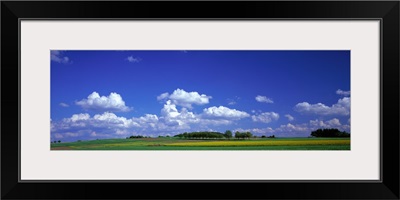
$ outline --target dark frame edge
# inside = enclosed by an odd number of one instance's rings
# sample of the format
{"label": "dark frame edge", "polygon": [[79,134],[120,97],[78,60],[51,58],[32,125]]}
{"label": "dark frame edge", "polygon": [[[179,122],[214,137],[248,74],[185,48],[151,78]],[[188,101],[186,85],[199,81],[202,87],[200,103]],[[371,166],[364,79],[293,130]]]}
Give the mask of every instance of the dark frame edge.
{"label": "dark frame edge", "polygon": [[[381,48],[382,48],[380,52],[381,56],[380,62],[381,66],[381,70],[380,68],[381,73],[380,76],[382,82],[383,80],[383,72],[382,74],[383,69],[382,68],[384,59],[383,55],[383,51],[385,47],[383,45],[383,33],[384,35],[383,27],[384,29],[383,23],[384,19],[381,19]],[[392,198],[394,198],[398,199],[399,195],[398,191],[393,191],[397,188],[393,188],[396,186],[390,187],[384,184],[381,185],[384,185],[392,194],[390,195],[392,200]],[[385,183],[383,173],[383,162],[388,159],[383,159],[383,150],[381,150],[381,178],[380,183]],[[381,89],[380,94],[381,92],[380,102],[384,102],[383,94],[384,96],[383,90],[383,84],[381,84],[380,89]],[[18,89],[19,100],[20,98],[20,69],[18,69],[19,77]],[[382,135],[384,128],[382,124],[383,122],[382,117],[380,118],[381,124],[380,129]],[[7,197],[7,192],[5,195],[3,189],[1,193],[1,197]],[[383,146],[384,137],[381,137],[380,142],[381,146]],[[35,182],[28,181],[23,185],[32,185],[29,183],[33,183]],[[6,9],[15,17],[16,17],[14,13],[9,9]],[[20,100],[18,103],[18,112],[20,112]],[[398,176],[393,178],[393,179],[397,178],[397,187],[399,183],[398,184],[399,177]],[[380,106],[382,110],[380,111],[383,112],[383,103],[381,103]],[[1,37],[3,42],[3,37],[5,38],[4,34],[2,32]],[[19,184],[20,177],[20,173],[18,173],[18,182]],[[1,2],[2,6],[2,11],[5,6],[4,7],[4,2]],[[20,49],[18,49],[18,58],[20,55]],[[3,61],[7,59],[0,59],[3,66]],[[20,162],[20,155],[17,156],[19,156],[18,160],[19,166]],[[1,54],[3,58],[4,58],[4,50]],[[399,44],[397,44],[397,52],[398,54],[398,50]],[[2,133],[4,133],[3,129],[4,125],[3,123],[2,129]],[[1,186],[1,190],[4,186],[4,182]],[[0,141],[1,142],[5,142],[3,141],[1,136]],[[398,1],[397,4],[397,10],[399,6],[399,5]],[[20,38],[18,38],[19,45],[20,45]],[[56,183],[66,183],[63,181],[59,182]],[[20,60],[18,60],[18,65],[20,65]],[[398,120],[398,115],[394,117]],[[15,189],[15,187],[11,187],[11,190]],[[20,30],[20,25],[17,26],[19,26],[18,33]],[[0,101],[2,104],[6,101]],[[1,167],[0,170],[4,171],[3,170],[3,167]],[[18,24],[20,19],[22,18],[18,18]],[[18,128],[20,133],[20,125]],[[92,181],[90,181],[86,183],[92,183]],[[398,88],[399,83],[396,83]],[[4,87],[4,84],[1,84],[2,87]],[[397,59],[397,64],[399,61],[399,59]],[[397,103],[398,101],[398,96],[395,100],[397,99]],[[3,161],[3,157],[2,156],[1,161]],[[5,146],[2,146],[2,151],[4,147]],[[2,16],[3,16],[4,12],[2,12]],[[17,147],[20,147],[20,143],[18,144],[19,146]],[[397,170],[398,168],[398,162],[397,164]],[[3,27],[3,22],[2,23],[2,29]],[[397,11],[397,16],[398,14],[398,9]],[[398,29],[397,31],[397,36],[398,34]],[[19,124],[20,122],[20,117],[19,119]],[[394,7],[393,9],[390,11],[393,11]],[[4,77],[4,73],[2,73],[3,75]],[[397,71],[398,73],[398,68]],[[398,90],[397,93],[398,95]],[[4,119],[3,117],[2,120]],[[397,154],[398,156],[398,151]],[[389,176],[384,176],[387,177]],[[15,186],[18,184],[14,185]]]}
{"label": "dark frame edge", "polygon": [[[398,123],[400,111],[399,106],[399,87],[400,83],[399,81],[400,47],[399,33],[400,31],[399,27],[400,15],[400,3],[398,0],[383,17],[382,24],[382,42],[381,59],[382,69],[381,77],[383,80],[384,73],[383,69],[386,61],[388,69],[386,70],[386,74],[393,73],[397,75],[397,82],[386,81],[386,84],[390,84],[388,88],[396,88],[397,92],[391,91],[385,93],[383,83],[381,86],[381,109],[382,117],[384,114],[384,104],[389,102],[390,107],[398,111],[396,115],[391,115]],[[389,162],[393,159],[399,159],[400,148],[399,145],[399,134],[392,136],[394,140],[391,140],[384,137],[382,133],[381,140],[382,149],[381,158],[381,169],[383,183],[396,199],[400,199],[400,184],[399,161],[395,162]],[[383,117],[380,120],[381,122],[381,131],[383,134],[385,130],[389,133],[392,127],[395,130],[399,131],[399,123],[397,126],[386,123],[386,130],[383,124]],[[393,174],[384,176],[384,169],[389,169]],[[387,146],[396,147],[394,151]],[[391,152],[391,154],[384,154],[385,150],[387,152]],[[390,144],[385,146],[383,143]],[[397,23],[397,29],[395,26]],[[390,53],[385,53],[385,51]]]}

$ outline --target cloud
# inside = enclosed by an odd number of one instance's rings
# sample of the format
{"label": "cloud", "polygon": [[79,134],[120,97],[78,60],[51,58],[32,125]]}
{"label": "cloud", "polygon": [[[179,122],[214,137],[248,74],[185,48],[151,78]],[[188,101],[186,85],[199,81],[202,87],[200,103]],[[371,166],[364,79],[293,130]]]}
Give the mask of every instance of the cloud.
{"label": "cloud", "polygon": [[128,128],[136,126],[140,126],[132,120],[124,117],[119,117],[113,113],[107,112],[106,112],[102,114],[98,114],[94,115],[92,119],[90,119],[91,121],[91,125],[95,126],[96,127],[107,127]]}
{"label": "cloud", "polygon": [[63,107],[69,107],[69,105],[65,103],[61,102],[59,105]]}
{"label": "cloud", "polygon": [[228,105],[232,106],[230,105],[235,105],[236,103],[236,101],[232,99],[228,99],[226,100],[228,103]]}
{"label": "cloud", "polygon": [[128,60],[128,62],[133,63],[137,63],[141,61],[142,59],[138,57],[136,57],[130,56],[125,59]]}
{"label": "cloud", "polygon": [[160,129],[167,130],[180,130],[194,128],[199,127],[203,127],[199,130],[211,129],[207,126],[225,125],[233,123],[233,121],[249,116],[247,113],[233,109],[230,109],[222,106],[218,107],[212,107],[203,109],[203,113],[198,114],[188,111],[188,109],[184,107],[179,111],[176,106],[171,100],[168,100],[161,111],[160,122],[158,125]]}
{"label": "cloud", "polygon": [[[124,103],[110,103],[111,99],[120,99],[115,102],[121,102],[123,98],[112,98],[116,95],[111,94],[107,97],[100,97],[99,93],[94,92],[85,99],[76,103],[86,109],[107,110],[101,114],[96,114],[92,116],[87,113],[74,114],[70,117],[57,121],[51,121],[51,135],[53,138],[57,135],[63,137],[63,141],[73,141],[77,139],[93,139],[93,137],[100,138],[123,138],[127,136],[136,134],[156,136],[159,135],[172,135],[188,131],[198,131],[211,130],[213,126],[228,125],[236,122],[244,118],[251,117],[246,112],[222,106],[217,107],[215,106],[203,109],[202,112],[197,114],[191,111],[186,107],[179,108],[174,102],[182,103],[172,94],[161,94],[158,99],[164,100],[168,98],[160,111],[160,115],[152,114],[145,114],[139,117],[128,118],[117,115],[110,110],[116,110],[120,111],[122,107],[126,107]],[[204,98],[209,96],[193,93],[184,92],[194,99],[191,103],[195,102],[196,98]],[[179,91],[175,95],[179,96]],[[199,102],[205,102],[201,100]]]}
{"label": "cloud", "polygon": [[236,129],[235,128],[233,132],[239,131],[240,132],[251,132],[253,134],[257,135],[270,134],[275,133],[275,130],[270,127],[266,127],[268,128],[260,128],[244,129],[240,128]]}
{"label": "cloud", "polygon": [[162,93],[161,95],[157,96],[157,100],[159,101],[165,99],[169,97],[169,93],[165,92],[167,93]]}
{"label": "cloud", "polygon": [[71,120],[73,122],[75,122],[83,120],[88,120],[90,117],[90,115],[86,113],[85,114],[81,113],[82,114],[76,114],[72,115],[72,117],[68,119]]}
{"label": "cloud", "polygon": [[122,112],[127,112],[132,110],[133,109],[126,106],[124,101],[120,95],[116,93],[112,92],[109,96],[100,96],[98,92],[94,92],[88,96],[87,99],[82,99],[81,101],[77,101],[76,104],[87,110],[105,111]]}
{"label": "cloud", "polygon": [[175,105],[171,103],[171,100],[168,100],[161,111],[161,115],[162,115],[161,119],[164,120],[165,124],[175,126],[173,125],[178,125],[182,127],[184,126],[188,128],[190,123],[198,122],[198,118],[194,113],[190,112],[185,108],[182,108],[180,112],[178,110]]}
{"label": "cloud", "polygon": [[343,98],[338,100],[338,102],[330,107],[325,105],[321,103],[314,104],[310,104],[307,102],[298,103],[295,107],[294,110],[298,112],[307,114],[328,115],[350,115],[350,97],[345,97]]}
{"label": "cloud", "polygon": [[233,100],[228,100],[228,105],[233,105],[237,104],[237,102]]}
{"label": "cloud", "polygon": [[71,63],[71,61],[69,57],[65,56],[63,56],[64,52],[62,51],[55,50],[51,50],[50,55],[51,53],[51,61],[57,62],[58,63],[67,64]]}
{"label": "cloud", "polygon": [[342,125],[339,120],[340,119],[334,118],[332,119],[327,121],[317,120],[319,119],[314,120],[310,120],[310,123],[311,127],[322,128],[332,128],[341,127]]}
{"label": "cloud", "polygon": [[294,117],[288,114],[286,114],[285,117],[287,117],[289,121],[293,121],[294,119]]}
{"label": "cloud", "polygon": [[263,103],[273,103],[272,99],[265,97],[267,96],[261,96],[259,95],[255,97],[256,101]]}
{"label": "cloud", "polygon": [[316,119],[317,120],[310,120],[309,124],[310,128],[310,131],[313,131],[320,128],[336,128],[342,131],[350,132],[350,125],[346,124],[342,124],[339,119],[335,118],[333,118],[333,119],[325,121]]}
{"label": "cloud", "polygon": [[97,136],[96,132],[93,131],[90,135],[92,137],[96,137]]}
{"label": "cloud", "polygon": [[[64,141],[80,139],[101,138],[124,138],[130,135],[149,135],[153,136],[162,135],[172,135],[188,131],[194,131],[211,130],[210,126],[228,125],[238,120],[249,116],[247,113],[221,106],[204,109],[202,113],[198,114],[189,111],[184,107],[179,110],[169,99],[164,105],[159,116],[152,114],[146,114],[140,117],[125,118],[110,112],[105,112],[101,114],[97,114],[92,117],[87,113],[74,114],[70,117],[57,122],[51,122],[52,127],[51,132],[52,138],[63,138]],[[276,128],[266,127],[247,129],[238,128],[233,131],[249,131],[257,135],[270,135],[274,134],[278,137],[304,137],[309,136],[311,132],[319,128],[337,128],[340,130],[350,132],[350,125],[344,125],[340,123],[339,119],[335,118],[326,121],[320,120],[311,120],[307,123],[299,124],[290,123],[281,125]],[[266,122],[278,119],[278,114],[273,112],[268,113],[264,113],[254,116],[257,121]]]}
{"label": "cloud", "polygon": [[254,115],[253,114],[252,119],[254,122],[271,123],[269,122],[275,121],[279,119],[279,114],[274,112],[265,112],[263,113],[262,113],[258,115]]}
{"label": "cloud", "polygon": [[235,109],[231,109],[223,106],[218,106],[220,107],[212,106],[214,107],[205,108],[203,111],[203,116],[207,117],[208,118],[216,118],[235,119],[239,119],[251,116],[249,114],[243,111],[239,111]]}
{"label": "cloud", "polygon": [[163,116],[174,117],[178,116],[180,114],[177,109],[175,105],[171,103],[171,100],[168,100],[161,111],[161,112]]}
{"label": "cloud", "polygon": [[346,96],[350,96],[350,91],[344,91],[340,89],[339,88],[336,92],[336,94]]}
{"label": "cloud", "polygon": [[172,94],[166,93],[160,94],[157,98],[157,100],[165,100],[163,99],[171,100],[172,105],[173,104],[191,109],[193,104],[197,105],[201,105],[208,104],[210,99],[213,97],[209,96],[206,96],[208,95],[202,94],[200,95],[199,93],[195,91],[191,92],[186,92],[185,90],[177,88]]}
{"label": "cloud", "polygon": [[75,140],[78,135],[80,139],[89,139],[94,137],[109,138],[119,138],[134,134],[152,135],[154,136],[159,135],[174,134],[181,133],[185,131],[196,131],[210,130],[210,126],[225,125],[232,124],[233,122],[250,115],[245,112],[227,108],[222,106],[218,107],[212,107],[205,109],[200,114],[196,114],[183,107],[179,110],[175,104],[173,104],[171,100],[167,100],[160,112],[159,116],[152,114],[146,114],[140,117],[125,118],[117,115],[111,112],[106,112],[92,116],[86,113],[73,114],[70,118],[65,118],[57,122],[51,121],[51,133],[53,138],[57,134],[61,134],[65,140]]}
{"label": "cloud", "polygon": [[[87,134],[91,134],[93,132],[106,132],[110,134],[115,134],[117,129],[126,129],[134,127],[140,127],[140,125],[132,119],[128,119],[124,117],[119,117],[113,113],[107,112],[102,113],[104,114],[97,114],[92,117],[87,113],[75,114],[68,118],[65,118],[60,121],[56,122],[52,122],[52,132],[56,133],[61,134],[66,137],[76,137],[78,132],[81,135]],[[74,132],[76,134],[70,134]]]}
{"label": "cloud", "polygon": [[234,121],[232,119],[216,118],[213,119],[201,118],[199,125],[201,125],[201,127],[199,131],[204,131],[205,129],[209,129],[208,126],[213,126],[228,125],[232,124]]}
{"label": "cloud", "polygon": [[310,120],[309,123],[295,124],[290,123],[281,125],[275,129],[270,127],[264,128],[242,129],[241,128],[233,130],[243,132],[249,131],[254,134],[259,135],[275,135],[278,137],[305,137],[310,136],[311,132],[320,128],[336,128],[342,131],[350,132],[350,125],[342,125],[337,118],[333,118],[333,119],[325,121],[321,120]]}
{"label": "cloud", "polygon": [[275,132],[280,133],[285,133],[289,135],[300,134],[305,134],[303,133],[310,134],[310,128],[306,125],[308,124],[293,124],[289,123],[285,125],[282,125],[278,128],[275,129]]}
{"label": "cloud", "polygon": [[159,120],[157,115],[149,114],[144,114],[146,115],[136,119],[141,123],[139,124],[148,123],[157,123],[158,121]]}
{"label": "cloud", "polygon": [[327,126],[333,126],[331,127],[337,126],[341,126],[341,124],[339,120],[340,119],[335,118],[330,120],[329,120],[325,123],[329,125]]}
{"label": "cloud", "polygon": [[68,132],[64,134],[67,136],[70,137],[77,137],[81,134],[78,133]]}

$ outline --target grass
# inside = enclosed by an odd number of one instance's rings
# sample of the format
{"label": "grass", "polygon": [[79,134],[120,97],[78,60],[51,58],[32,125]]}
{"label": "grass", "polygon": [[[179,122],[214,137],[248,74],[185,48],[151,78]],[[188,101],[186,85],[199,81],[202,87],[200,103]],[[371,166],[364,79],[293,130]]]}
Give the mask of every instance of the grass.
{"label": "grass", "polygon": [[113,139],[95,140],[63,143],[51,144],[51,149],[54,150],[179,150],[256,150],[350,150],[350,138],[289,138],[259,139],[261,138],[246,140],[187,140],[175,138],[141,138],[139,139]]}

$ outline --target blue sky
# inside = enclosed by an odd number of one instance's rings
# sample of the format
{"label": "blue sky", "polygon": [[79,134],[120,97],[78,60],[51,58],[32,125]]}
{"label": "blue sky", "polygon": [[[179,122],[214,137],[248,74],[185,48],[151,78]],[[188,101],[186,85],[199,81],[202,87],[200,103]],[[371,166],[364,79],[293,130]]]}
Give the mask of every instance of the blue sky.
{"label": "blue sky", "polygon": [[256,135],[274,135],[278,137],[308,137],[310,132],[319,128],[336,128],[350,132],[350,51],[202,51],[198,50],[166,51],[62,51],[54,50],[50,52],[51,72],[51,140],[74,141],[78,140],[112,138],[124,138],[131,135],[146,135],[150,136],[169,135],[194,131],[249,131]]}

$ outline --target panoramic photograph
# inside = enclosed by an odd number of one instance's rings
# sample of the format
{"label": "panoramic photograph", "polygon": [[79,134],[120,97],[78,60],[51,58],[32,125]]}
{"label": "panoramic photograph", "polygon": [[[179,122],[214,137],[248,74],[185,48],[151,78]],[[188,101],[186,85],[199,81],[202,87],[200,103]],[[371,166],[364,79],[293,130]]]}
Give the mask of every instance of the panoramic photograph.
{"label": "panoramic photograph", "polygon": [[304,150],[351,150],[350,75],[350,51],[346,50],[50,50],[50,85],[51,89],[50,122],[50,150],[171,150],[175,151],[198,150],[279,150],[283,151]]}

